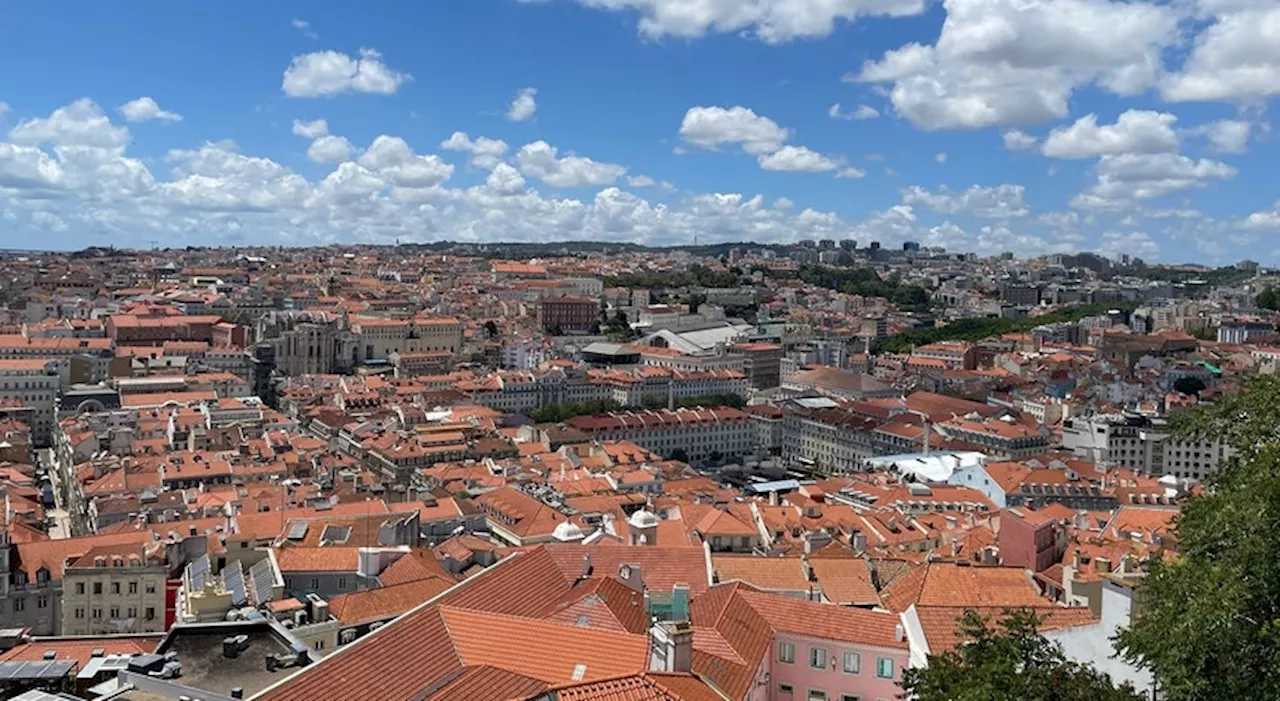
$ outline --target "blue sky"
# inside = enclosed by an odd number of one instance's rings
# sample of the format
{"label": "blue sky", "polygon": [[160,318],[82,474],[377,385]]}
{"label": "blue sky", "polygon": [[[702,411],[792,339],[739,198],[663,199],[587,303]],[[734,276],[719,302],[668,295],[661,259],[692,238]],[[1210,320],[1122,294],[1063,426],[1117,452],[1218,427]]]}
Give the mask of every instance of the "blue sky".
{"label": "blue sky", "polygon": [[1205,0],[1145,3],[1098,0],[585,0],[470,0],[466,2],[330,3],[10,3],[0,18],[0,104],[0,247],[75,248],[88,245],[288,244],[409,240],[620,240],[660,244],[726,240],[786,241],[823,237],[922,243],[989,254],[1092,250],[1170,261],[1231,262],[1247,256],[1271,264],[1280,250],[1279,161],[1268,108],[1280,92],[1280,5],[1273,0]]}

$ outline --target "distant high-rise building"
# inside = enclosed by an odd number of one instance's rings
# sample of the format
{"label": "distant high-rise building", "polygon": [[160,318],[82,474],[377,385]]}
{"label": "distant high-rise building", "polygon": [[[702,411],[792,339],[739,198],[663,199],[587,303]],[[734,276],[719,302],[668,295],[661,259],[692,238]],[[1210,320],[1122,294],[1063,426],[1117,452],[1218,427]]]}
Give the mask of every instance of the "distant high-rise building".
{"label": "distant high-rise building", "polygon": [[823,239],[818,242],[818,247],[822,250],[830,250],[836,248],[836,242],[831,239]]}
{"label": "distant high-rise building", "polygon": [[903,243],[903,252],[914,252],[920,250],[920,243],[911,241],[907,241]]}
{"label": "distant high-rise building", "polygon": [[880,242],[876,241],[872,241],[869,245],[870,250],[875,251],[880,250],[881,246]]}
{"label": "distant high-rise building", "polygon": [[845,239],[839,242],[840,248],[849,251],[856,250],[858,245],[857,241],[854,239]]}

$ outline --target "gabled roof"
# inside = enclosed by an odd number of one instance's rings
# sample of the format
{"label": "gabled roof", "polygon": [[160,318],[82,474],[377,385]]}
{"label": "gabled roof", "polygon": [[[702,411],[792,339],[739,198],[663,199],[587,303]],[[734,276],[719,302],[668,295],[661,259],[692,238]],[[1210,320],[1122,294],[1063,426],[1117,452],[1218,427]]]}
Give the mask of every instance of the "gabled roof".
{"label": "gabled roof", "polygon": [[[550,602],[564,595],[572,586],[543,547],[521,551],[406,614],[385,627],[260,694],[257,698],[273,701],[311,701],[315,699],[343,699],[347,701],[394,701],[400,699],[524,699],[549,686],[641,674],[649,667],[647,636],[599,630],[588,626],[567,625],[540,619]],[[499,671],[481,673],[475,669],[486,667]],[[534,641],[551,641],[555,644],[537,645]]]}

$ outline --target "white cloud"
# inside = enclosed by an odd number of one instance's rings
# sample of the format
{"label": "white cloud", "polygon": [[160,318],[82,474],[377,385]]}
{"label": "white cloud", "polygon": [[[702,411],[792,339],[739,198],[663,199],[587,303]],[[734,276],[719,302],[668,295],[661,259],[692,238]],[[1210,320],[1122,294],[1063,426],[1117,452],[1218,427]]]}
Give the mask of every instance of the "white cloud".
{"label": "white cloud", "polygon": [[4,117],[11,112],[11,107],[6,102],[0,101],[0,117]]}
{"label": "white cloud", "polygon": [[413,79],[409,74],[395,71],[387,67],[382,61],[380,53],[371,49],[361,49],[357,59],[336,51],[320,51],[294,57],[291,64],[283,75],[282,90],[287,96],[304,98],[332,96],[352,92],[383,94],[393,94],[405,83]]}
{"label": "white cloud", "polygon": [[981,218],[998,219],[1014,218],[1027,216],[1030,210],[1024,199],[1025,187],[1018,185],[1003,184],[993,187],[973,186],[961,192],[955,192],[944,186],[934,193],[916,185],[902,190],[903,203],[909,205],[922,205],[942,214],[970,214]]}
{"label": "white cloud", "polygon": [[520,122],[529,120],[533,117],[537,109],[536,97],[537,89],[532,87],[521,89],[510,104],[507,113],[507,120],[514,122]]}
{"label": "white cloud", "polygon": [[1173,128],[1177,118],[1174,114],[1140,110],[1129,110],[1121,114],[1114,125],[1097,125],[1097,115],[1090,114],[1078,119],[1072,126],[1055,128],[1047,137],[1041,149],[1045,156],[1074,159],[1133,153],[1143,154],[1177,152],[1179,144],[1178,137]]}
{"label": "white cloud", "polygon": [[657,182],[651,177],[644,175],[637,175],[633,176],[628,176],[626,179],[628,186],[638,188],[644,188],[656,186]]}
{"label": "white cloud", "polygon": [[1160,85],[1162,97],[1171,101],[1208,101],[1227,100],[1260,102],[1280,94],[1280,5],[1266,0],[1259,2],[1206,2],[1202,0],[1201,5],[1205,15],[1214,17],[1214,23],[1196,37],[1193,49],[1179,72],[1167,75]]}
{"label": "white cloud", "polygon": [[834,176],[841,179],[860,179],[866,177],[866,171],[852,166],[843,168]]}
{"label": "white cloud", "polygon": [[1237,120],[1220,120],[1189,130],[1193,134],[1206,136],[1217,151],[1225,153],[1246,153],[1252,130],[1252,122]]}
{"label": "white cloud", "polygon": [[1157,243],[1146,232],[1136,232],[1122,233],[1110,231],[1103,233],[1100,240],[1099,252],[1103,255],[1117,260],[1123,255],[1151,260],[1159,256],[1160,249]]}
{"label": "white cloud", "polygon": [[840,166],[838,161],[813,151],[805,147],[787,145],[769,155],[759,155],[759,166],[765,170],[795,172],[825,172],[834,170]]}
{"label": "white cloud", "polygon": [[492,191],[501,195],[512,195],[523,191],[526,185],[526,181],[517,169],[506,163],[499,163],[493,169],[486,181],[486,186]]}
{"label": "white cloud", "polygon": [[181,115],[161,109],[154,99],[144,96],[120,106],[119,110],[129,122],[143,122],[153,120],[157,120],[174,122],[183,120]]}
{"label": "white cloud", "polygon": [[324,135],[315,139],[306,152],[307,157],[316,163],[339,163],[350,159],[353,147],[345,137],[330,135]]}
{"label": "white cloud", "polygon": [[445,162],[436,154],[420,155],[415,153],[403,139],[386,135],[379,135],[371,144],[358,161],[359,165],[383,178],[393,185],[402,188],[433,188],[447,181],[452,175],[454,166]]}
{"label": "white cloud", "polygon": [[717,106],[703,107],[691,107],[685,114],[680,129],[680,135],[686,143],[713,150],[723,145],[739,144],[750,154],[765,154],[777,151],[790,136],[790,131],[781,127],[771,119],[756,114],[753,110],[740,106],[726,108]]}
{"label": "white cloud", "polygon": [[851,112],[843,111],[840,103],[834,103],[828,110],[828,114],[831,118],[849,120],[863,120],[874,119],[880,116],[879,111],[865,104],[860,105]]}
{"label": "white cloud", "polygon": [[1206,186],[1215,180],[1233,179],[1237,172],[1235,168],[1226,164],[1208,159],[1195,160],[1177,153],[1157,153],[1153,154],[1125,154],[1101,157],[1097,167],[1097,183],[1073,199],[1072,206],[1089,209],[1116,211],[1136,208],[1141,201],[1156,199],[1179,191]]}
{"label": "white cloud", "polygon": [[48,118],[29,119],[21,122],[11,130],[10,137],[14,143],[34,145],[45,144],[56,146],[81,146],[116,149],[121,148],[129,141],[128,128],[115,126],[95,102],[85,97],[69,105],[55,109]]}
{"label": "white cloud", "polygon": [[946,163],[948,159],[948,154],[944,152],[940,152],[935,155],[935,161],[940,164]]}
{"label": "white cloud", "polygon": [[481,136],[473,141],[466,132],[457,131],[440,144],[440,148],[447,150],[462,151],[470,154],[469,164],[475,167],[490,169],[500,162],[508,147],[505,141],[498,139],[492,139]]}
{"label": "white cloud", "polygon": [[[577,0],[584,6],[604,10],[633,11],[639,15],[639,31],[644,38],[657,39],[667,36],[695,38],[711,33],[745,33],[768,43],[781,43],[800,38],[823,37],[831,34],[839,21],[852,21],[865,16],[901,17],[921,14],[925,8],[924,0]],[[538,0],[520,0],[524,2],[534,2]]]}
{"label": "white cloud", "polygon": [[1038,141],[1037,137],[1031,135],[1017,129],[1010,129],[1003,131],[1002,136],[1004,146],[1007,150],[1016,151],[1028,150],[1034,146]]}
{"label": "white cloud", "polygon": [[890,98],[897,112],[922,129],[964,128],[973,129],[994,126],[1028,124],[1067,116],[1069,98],[1077,87],[1094,84],[1119,95],[1133,95],[1150,87],[1159,72],[1162,50],[1176,42],[1179,11],[1172,6],[1105,0],[944,0],[947,17],[935,45],[908,44],[886,53],[879,61],[867,62],[859,73],[846,76],[850,82],[891,83]]}
{"label": "white cloud", "polygon": [[1260,211],[1252,213],[1239,223],[1242,228],[1256,230],[1280,231],[1280,201],[1277,201],[1271,210]]}
{"label": "white cloud", "polygon": [[319,36],[311,27],[309,22],[294,17],[291,21],[291,26],[303,33],[307,37],[314,40],[318,40]]}
{"label": "white cloud", "polygon": [[297,136],[309,139],[315,139],[327,135],[329,131],[326,120],[322,119],[318,119],[313,121],[305,121],[294,119],[292,126],[292,133]]}
{"label": "white cloud", "polygon": [[541,140],[524,145],[516,155],[516,161],[521,171],[526,175],[536,177],[551,186],[561,188],[569,188],[606,185],[614,182],[625,173],[626,169],[619,165],[594,161],[589,158],[569,154],[563,157],[558,157],[558,149]]}

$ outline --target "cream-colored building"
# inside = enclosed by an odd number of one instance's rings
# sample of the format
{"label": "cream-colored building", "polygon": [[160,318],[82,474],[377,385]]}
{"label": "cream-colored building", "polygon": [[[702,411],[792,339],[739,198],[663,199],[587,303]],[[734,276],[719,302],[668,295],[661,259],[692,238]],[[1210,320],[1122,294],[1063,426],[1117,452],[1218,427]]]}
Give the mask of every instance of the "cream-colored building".
{"label": "cream-colored building", "polygon": [[0,360],[0,405],[26,410],[17,415],[30,426],[33,442],[38,446],[51,446],[55,426],[58,396],[61,382],[57,367],[59,363],[65,365],[66,361],[42,358]]}
{"label": "cream-colored building", "polygon": [[165,630],[165,583],[169,571],[163,547],[150,549],[144,544],[96,547],[65,567],[63,578],[62,635],[100,635],[124,633],[159,632]]}

